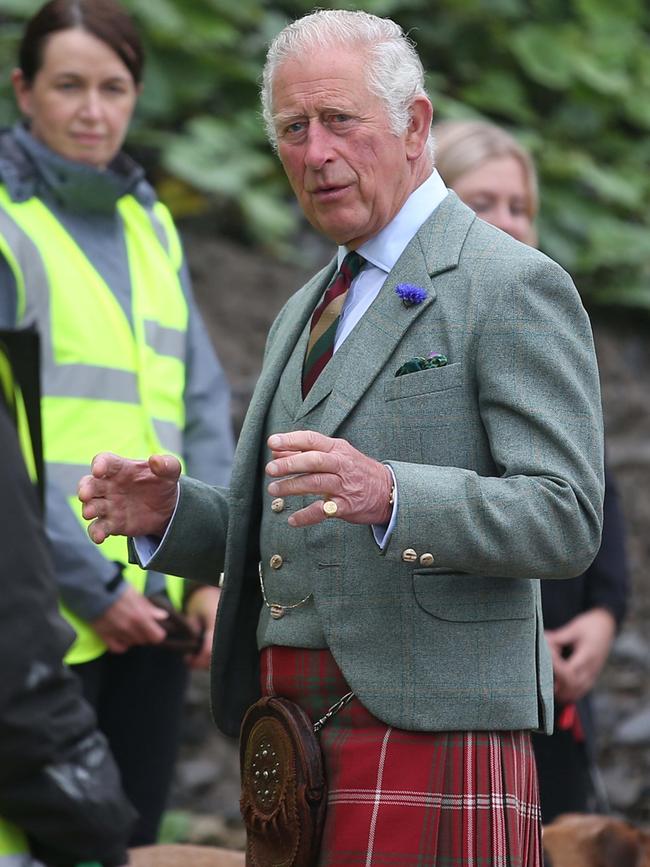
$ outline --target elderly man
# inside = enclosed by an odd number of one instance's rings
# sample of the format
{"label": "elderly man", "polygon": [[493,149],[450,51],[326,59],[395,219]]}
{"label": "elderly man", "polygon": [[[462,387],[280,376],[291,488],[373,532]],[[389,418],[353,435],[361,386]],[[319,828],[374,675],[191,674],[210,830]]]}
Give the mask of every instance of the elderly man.
{"label": "elderly man", "polygon": [[599,387],[589,324],[571,279],[554,262],[480,221],[444,186],[432,165],[431,103],[424,92],[422,65],[398,25],[364,12],[314,12],[284,29],[269,48],[262,99],[269,132],[301,207],[315,228],[339,246],[336,259],[290,299],[271,329],[263,369],[243,428],[229,493],[180,477],[176,460],[158,455],[139,463],[103,453],[79,488],[94,541],[115,533],[163,537],[152,558],[153,566],[208,582],[225,570],[212,667],[213,706],[219,727],[235,735],[246,708],[263,693],[292,697],[315,719],[349,691],[355,697],[322,728],[321,741],[329,783],[328,810],[319,864],[430,864],[537,865],[541,861],[536,777],[528,731],[551,726],[551,665],[543,639],[538,579],[571,577],[589,565],[599,545],[603,485]]}

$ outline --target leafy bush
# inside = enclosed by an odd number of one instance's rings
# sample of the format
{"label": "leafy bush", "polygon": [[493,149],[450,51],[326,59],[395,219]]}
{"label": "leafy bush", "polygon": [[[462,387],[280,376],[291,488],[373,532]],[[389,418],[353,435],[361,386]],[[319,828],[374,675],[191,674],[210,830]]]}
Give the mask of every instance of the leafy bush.
{"label": "leafy bush", "polygon": [[[362,0],[357,4],[324,3],[325,8],[344,5],[394,17],[416,41],[425,66],[438,117],[486,117],[507,126],[531,148],[539,167],[542,193],[541,246],[573,274],[588,302],[650,309],[650,5],[643,0],[417,0]],[[141,25],[149,56],[145,87],[129,142],[155,178],[161,193],[178,215],[209,212],[244,238],[255,238],[275,249],[294,234],[299,218],[278,162],[266,144],[258,111],[258,83],[266,42],[288,21],[312,8],[305,0],[282,0],[272,6],[262,0],[124,0]],[[28,0],[0,0],[0,66],[7,83],[22,22],[39,4]],[[8,86],[0,90],[0,121],[7,123],[15,116]]]}

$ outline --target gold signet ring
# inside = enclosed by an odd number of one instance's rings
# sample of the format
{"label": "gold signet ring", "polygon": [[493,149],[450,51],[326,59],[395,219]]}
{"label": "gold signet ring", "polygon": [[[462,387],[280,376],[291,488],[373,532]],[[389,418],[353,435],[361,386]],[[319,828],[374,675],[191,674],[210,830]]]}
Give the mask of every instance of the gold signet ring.
{"label": "gold signet ring", "polygon": [[323,504],[323,510],[327,518],[331,518],[336,516],[338,511],[338,506],[334,501],[330,500],[326,500]]}

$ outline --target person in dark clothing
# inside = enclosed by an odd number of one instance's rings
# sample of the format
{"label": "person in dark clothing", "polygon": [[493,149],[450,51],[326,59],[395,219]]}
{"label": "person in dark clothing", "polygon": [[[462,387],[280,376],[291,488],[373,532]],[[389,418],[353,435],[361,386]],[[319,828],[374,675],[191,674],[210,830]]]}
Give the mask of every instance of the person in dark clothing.
{"label": "person in dark clothing", "polygon": [[[551,581],[542,582],[542,600],[546,635],[559,657],[554,666],[556,703],[555,731],[551,738],[535,734],[533,741],[538,767],[544,822],[548,823],[563,812],[606,812],[608,805],[597,775],[595,760],[595,726],[590,691],[607,658],[611,645],[602,639],[603,631],[613,638],[625,615],[629,582],[623,518],[614,481],[606,469],[602,545],[592,565],[584,574],[568,580],[560,587]],[[594,617],[601,617],[602,625],[594,621]],[[593,619],[591,626],[585,617]]]}
{"label": "person in dark clothing", "polygon": [[118,867],[128,862],[126,845],[136,814],[122,790],[119,775],[105,738],[97,728],[94,712],[82,697],[79,681],[61,662],[75,635],[59,614],[57,592],[36,489],[28,474],[14,425],[15,405],[10,387],[11,370],[6,344],[0,339],[0,360],[3,364],[0,392],[0,551],[0,657],[3,671],[0,680],[0,867],[73,867],[83,862],[101,863],[105,867]]}
{"label": "person in dark clothing", "polygon": [[[555,710],[554,735],[534,734],[533,742],[538,768],[542,817],[546,824],[563,812],[603,811],[607,809],[606,799],[600,786],[595,763],[595,729],[589,693],[607,660],[613,640],[625,614],[629,580],[625,549],[624,524],[613,479],[606,469],[602,543],[594,562],[584,574],[562,582],[541,581],[545,634],[553,655]],[[481,121],[446,121],[435,126],[437,164],[444,181],[483,219],[526,244],[537,246],[535,219],[539,204],[536,170],[530,154],[507,132],[499,127]]]}

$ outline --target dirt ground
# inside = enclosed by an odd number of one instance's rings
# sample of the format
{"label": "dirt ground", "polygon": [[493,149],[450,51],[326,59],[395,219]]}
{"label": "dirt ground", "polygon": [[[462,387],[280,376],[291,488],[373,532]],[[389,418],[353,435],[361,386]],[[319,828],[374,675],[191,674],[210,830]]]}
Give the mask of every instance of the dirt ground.
{"label": "dirt ground", "polygon": [[[617,482],[627,523],[632,585],[630,612],[596,694],[600,727],[600,768],[613,811],[643,823],[650,823],[650,467],[650,319],[633,314],[615,315],[602,310],[591,312],[600,366],[609,464]],[[331,250],[316,244],[297,266],[275,261],[267,255],[186,227],[183,231],[197,298],[232,387],[234,429],[239,429],[261,366],[265,335],[276,314],[292,292],[329,259]],[[173,807],[192,811],[203,817],[204,836],[215,843],[230,842],[227,834],[239,835],[237,754],[235,746],[216,734],[205,710],[207,679],[195,678],[188,708],[187,730],[174,793]]]}

